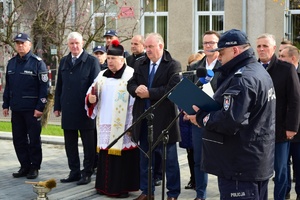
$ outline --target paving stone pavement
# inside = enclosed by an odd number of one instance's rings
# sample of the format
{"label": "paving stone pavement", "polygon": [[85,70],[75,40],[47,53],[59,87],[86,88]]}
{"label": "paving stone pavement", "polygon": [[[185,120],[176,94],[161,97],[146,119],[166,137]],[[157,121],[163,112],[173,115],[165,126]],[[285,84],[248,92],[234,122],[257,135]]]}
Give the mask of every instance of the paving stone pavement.
{"label": "paving stone pavement", "polygon": [[[112,199],[117,199],[96,194],[94,187],[95,183],[95,175],[92,176],[92,182],[89,184],[81,186],[77,186],[76,183],[60,183],[59,179],[64,178],[69,172],[62,137],[42,136],[43,147],[43,160],[39,177],[35,181],[44,181],[53,178],[57,180],[57,187],[52,189],[47,195],[50,200],[75,200],[79,199],[88,200],[99,199],[103,200]],[[13,178],[11,173],[18,171],[19,165],[13,146],[11,139],[11,133],[0,132],[0,199],[7,200],[37,199],[37,195],[33,191],[32,185],[24,183],[29,179],[23,178]],[[195,198],[195,190],[187,190],[183,188],[188,182],[190,177],[189,172],[185,149],[178,148],[178,152],[181,176],[181,193],[178,199],[183,200],[191,200]],[[216,176],[209,175],[209,178],[207,190],[207,200],[215,200],[219,199]],[[162,187],[156,187],[155,195],[155,199],[162,199]],[[132,192],[127,199],[132,199],[137,197],[141,192]],[[269,188],[269,196],[272,196],[273,188],[273,181],[270,181]],[[291,199],[297,199],[294,190],[293,190],[291,194]],[[80,152],[81,160],[83,157],[82,152],[82,148],[80,145]],[[165,199],[167,198],[165,194]]]}

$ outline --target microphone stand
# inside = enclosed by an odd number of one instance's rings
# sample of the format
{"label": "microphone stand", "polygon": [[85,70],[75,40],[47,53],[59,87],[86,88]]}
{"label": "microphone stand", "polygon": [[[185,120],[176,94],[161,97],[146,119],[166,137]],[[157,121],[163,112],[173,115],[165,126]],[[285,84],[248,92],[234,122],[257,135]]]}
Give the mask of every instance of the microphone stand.
{"label": "microphone stand", "polygon": [[[146,199],[151,200],[152,190],[152,153],[153,147],[152,149],[153,137],[153,117],[154,117],[153,113],[152,113],[154,109],[162,103],[177,86],[181,81],[180,81],[166,93],[154,104],[149,107],[136,121],[119,136],[107,146],[107,149],[109,149],[122,137],[133,128],[136,124],[140,122],[146,117],[147,117],[148,135],[148,149],[151,150],[147,153],[146,154],[143,150],[142,152],[148,157],[148,195]],[[172,124],[173,125],[174,121],[173,119]],[[176,121],[178,117],[174,120]]]}
{"label": "microphone stand", "polygon": [[163,147],[162,168],[162,197],[161,195],[162,200],[164,200],[165,186],[165,180],[166,168],[167,150],[167,146],[169,139],[169,134],[168,134],[170,129],[175,123],[182,113],[184,111],[180,111],[178,114],[172,121],[168,126],[166,129],[164,129],[157,139],[156,141],[151,148],[147,153],[149,155],[153,153],[151,153],[154,149],[159,143],[162,139],[163,143]]}

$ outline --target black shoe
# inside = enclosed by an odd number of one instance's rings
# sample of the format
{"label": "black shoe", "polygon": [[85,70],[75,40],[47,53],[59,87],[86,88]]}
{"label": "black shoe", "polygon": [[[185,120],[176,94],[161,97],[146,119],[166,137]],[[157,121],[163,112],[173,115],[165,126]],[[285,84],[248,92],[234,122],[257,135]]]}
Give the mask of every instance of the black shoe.
{"label": "black shoe", "polygon": [[16,178],[28,176],[26,175],[29,173],[29,169],[23,168],[21,167],[18,172],[12,174],[13,177]]}
{"label": "black shoe", "polygon": [[156,178],[155,181],[155,186],[160,186],[162,184],[162,180],[158,178]]}
{"label": "black shoe", "polygon": [[124,193],[119,194],[121,195],[116,196],[116,198],[128,198],[129,197],[129,193],[128,192],[124,192]]}
{"label": "black shoe", "polygon": [[38,169],[30,169],[30,170],[26,177],[28,178],[26,179],[34,179],[38,177],[39,173]]}
{"label": "black shoe", "polygon": [[285,199],[290,199],[290,193],[288,193],[285,195]]}
{"label": "black shoe", "polygon": [[60,182],[63,183],[68,183],[72,182],[79,181],[81,177],[80,175],[78,176],[70,176],[69,174],[69,176],[63,179],[60,179]]}
{"label": "black shoe", "polygon": [[185,189],[195,189],[195,185],[196,184],[192,183],[192,181],[188,181],[190,182],[185,186]]}
{"label": "black shoe", "polygon": [[77,183],[77,185],[83,185],[87,184],[91,182],[91,177],[89,176],[84,176],[86,175],[82,176],[81,178]]}

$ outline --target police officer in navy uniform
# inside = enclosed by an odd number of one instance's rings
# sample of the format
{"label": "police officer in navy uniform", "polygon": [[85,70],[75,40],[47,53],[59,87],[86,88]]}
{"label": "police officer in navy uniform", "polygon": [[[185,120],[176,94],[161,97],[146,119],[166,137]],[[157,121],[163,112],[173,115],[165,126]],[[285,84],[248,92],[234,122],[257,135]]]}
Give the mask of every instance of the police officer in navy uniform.
{"label": "police officer in navy uniform", "polygon": [[14,39],[17,55],[8,62],[6,74],[6,83],[3,98],[3,114],[5,117],[9,115],[9,109],[11,109],[12,117],[11,115],[12,128],[13,142],[16,153],[21,166],[20,170],[17,172],[12,174],[14,178],[25,177],[25,176],[29,179],[35,179],[38,175],[42,160],[42,151],[40,133],[41,135],[41,122],[40,120],[47,100],[48,78],[48,72],[45,64],[40,57],[33,54],[31,50],[31,41],[29,36],[24,33],[19,33]]}
{"label": "police officer in navy uniform", "polygon": [[253,199],[268,200],[268,186],[269,178],[273,176],[275,141],[275,107],[276,101],[274,85],[270,76],[262,66],[258,63],[253,50],[250,46],[247,36],[243,31],[232,29],[222,34],[218,43],[218,48],[211,51],[219,51],[218,58],[222,65],[219,69],[221,73],[217,81],[217,89],[214,95],[214,100],[222,106],[218,111],[210,111],[202,110],[195,106],[196,115],[187,115],[191,122],[198,126],[203,127],[204,131],[202,139],[203,145],[202,169],[206,172],[217,176],[220,195],[220,199]]}
{"label": "police officer in navy uniform", "polygon": [[[111,41],[115,40],[119,40],[118,35],[116,30],[108,30],[108,32],[107,30],[103,36],[105,38],[106,48],[107,50],[108,48],[108,47],[111,43]],[[126,58],[131,55],[127,52],[129,51],[124,50],[124,54],[122,55]]]}

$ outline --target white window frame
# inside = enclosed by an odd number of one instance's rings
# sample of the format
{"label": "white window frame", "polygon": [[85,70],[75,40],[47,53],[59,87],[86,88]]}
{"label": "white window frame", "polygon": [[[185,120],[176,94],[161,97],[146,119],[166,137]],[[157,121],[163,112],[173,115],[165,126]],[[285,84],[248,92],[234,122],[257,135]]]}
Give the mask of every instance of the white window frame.
{"label": "white window frame", "polygon": [[[210,10],[208,11],[197,11],[198,4],[198,0],[195,0],[194,3],[194,10],[195,16],[194,14],[195,23],[194,21],[195,31],[195,39],[196,43],[194,47],[194,51],[196,52],[200,50],[201,49],[198,49],[200,39],[202,39],[202,37],[203,33],[199,33],[199,26],[198,28],[199,20],[199,16],[209,16],[209,30],[211,30],[213,29],[212,24],[212,17],[215,16],[223,16],[223,28],[225,25],[225,11],[212,11],[212,0],[209,0],[209,6]],[[224,0],[224,4],[225,2],[225,0]]]}
{"label": "white window frame", "polygon": [[[169,25],[168,20],[169,22],[168,12],[163,12],[159,11],[159,12],[156,11],[157,5],[157,1],[160,1],[158,0],[153,0],[154,2],[154,12],[143,12],[143,15],[141,19],[141,34],[143,35],[147,34],[145,32],[145,17],[154,17],[154,28],[153,32],[157,33],[157,17],[158,17],[162,16],[167,17],[167,30],[169,30]],[[140,3],[141,7],[143,8],[145,7],[144,2],[145,1],[141,0]],[[167,34],[167,38],[164,38],[165,42],[166,41],[168,45],[169,44],[168,39],[169,31]],[[170,1],[167,3],[170,3],[171,0],[167,0]],[[166,49],[167,49],[166,45],[165,48]]]}

